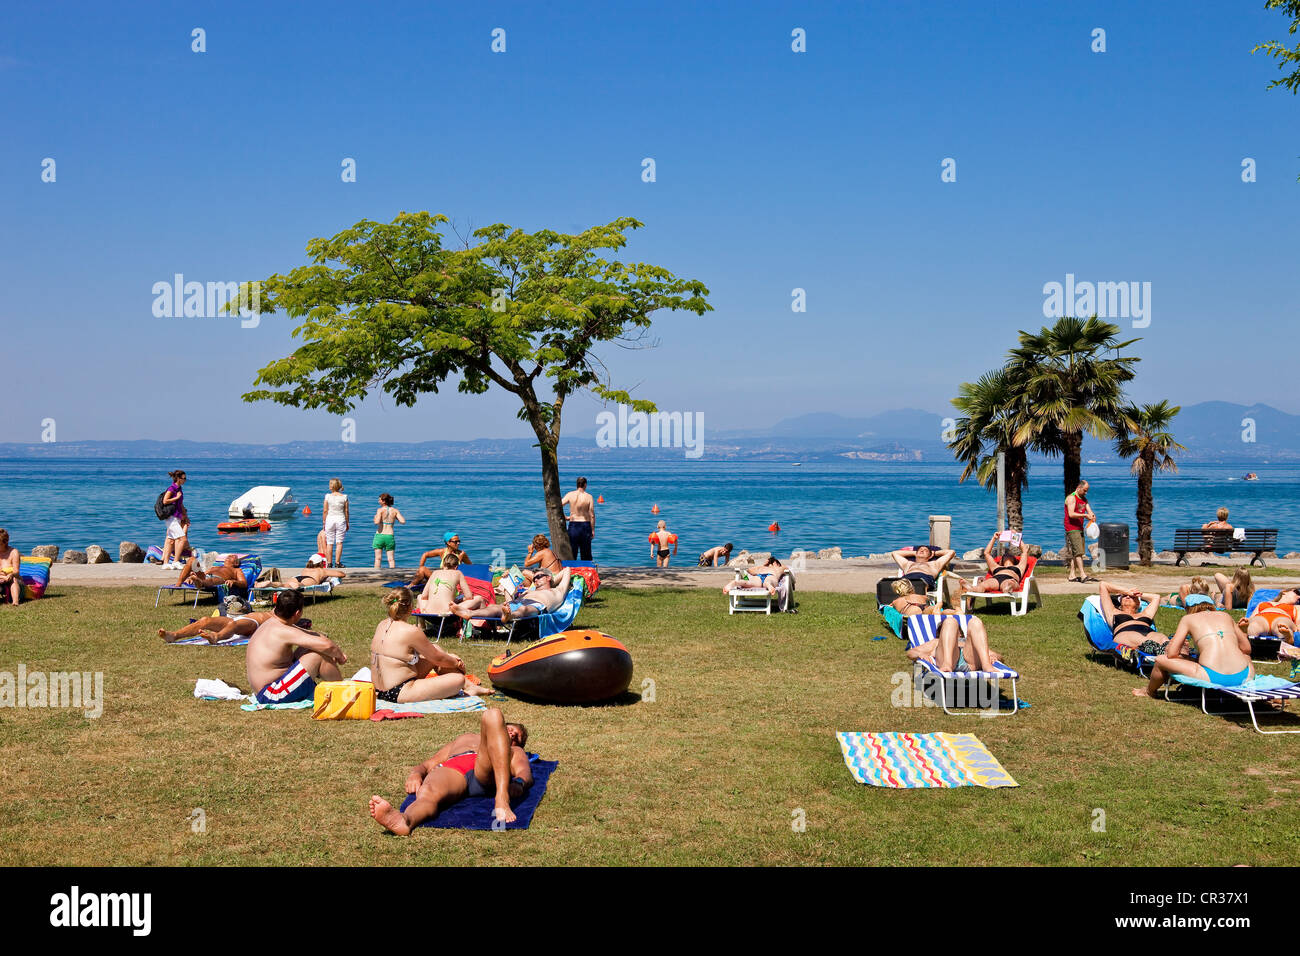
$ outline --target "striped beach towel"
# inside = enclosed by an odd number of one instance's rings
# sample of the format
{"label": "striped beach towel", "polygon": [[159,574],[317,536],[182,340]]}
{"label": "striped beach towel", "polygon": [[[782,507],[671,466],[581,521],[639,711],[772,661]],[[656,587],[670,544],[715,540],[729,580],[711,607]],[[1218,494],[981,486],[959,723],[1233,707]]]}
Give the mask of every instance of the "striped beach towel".
{"label": "striped beach towel", "polygon": [[964,786],[976,786],[988,788],[1017,787],[1017,783],[973,734],[932,733],[926,734],[888,732],[884,733],[837,732],[837,736],[846,766],[857,782],[885,788],[950,788]]}

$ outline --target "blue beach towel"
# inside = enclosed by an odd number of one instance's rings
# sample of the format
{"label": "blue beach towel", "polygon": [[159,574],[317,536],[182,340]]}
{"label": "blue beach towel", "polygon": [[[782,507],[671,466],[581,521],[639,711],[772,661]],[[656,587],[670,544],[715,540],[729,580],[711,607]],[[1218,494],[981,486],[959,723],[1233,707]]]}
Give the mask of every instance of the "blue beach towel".
{"label": "blue beach towel", "polygon": [[[449,829],[486,830],[493,829],[494,818],[493,814],[494,802],[491,796],[478,797],[468,797],[454,804],[418,826]],[[530,762],[533,779],[532,785],[519,803],[512,806],[516,816],[516,821],[504,825],[504,829],[525,829],[529,827],[534,813],[544,795],[551,775],[558,766],[558,761],[546,761],[530,753]],[[415,794],[408,794],[399,809],[404,811],[415,799]]]}
{"label": "blue beach towel", "polygon": [[233,647],[244,646],[249,643],[249,637],[236,635],[234,637],[212,644],[200,636],[169,642],[170,646],[210,646]]}

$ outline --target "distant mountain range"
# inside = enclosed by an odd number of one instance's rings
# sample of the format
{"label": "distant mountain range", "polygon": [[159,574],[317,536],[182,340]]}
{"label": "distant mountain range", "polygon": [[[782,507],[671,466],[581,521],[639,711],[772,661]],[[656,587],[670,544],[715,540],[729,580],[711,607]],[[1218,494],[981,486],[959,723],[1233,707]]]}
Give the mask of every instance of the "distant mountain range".
{"label": "distant mountain range", "polygon": [[[782,420],[765,429],[704,432],[701,458],[711,461],[952,461],[941,435],[949,415],[908,408],[865,417],[851,417],[833,413],[812,413]],[[91,441],[44,443],[0,443],[0,458],[165,458],[183,460],[244,457],[252,455],[310,459],[339,458],[484,462],[537,462],[537,452],[532,439],[481,439],[468,441],[388,442],[353,443],[299,441],[270,445],[183,441]],[[1263,404],[1243,405],[1223,402],[1206,402],[1184,407],[1174,423],[1173,434],[1188,450],[1177,455],[1180,461],[1263,463],[1300,461],[1300,418]],[[679,460],[685,456],[682,447],[598,447],[594,431],[564,436],[559,450],[563,460],[573,462]],[[1111,444],[1085,438],[1084,460],[1118,461]]]}

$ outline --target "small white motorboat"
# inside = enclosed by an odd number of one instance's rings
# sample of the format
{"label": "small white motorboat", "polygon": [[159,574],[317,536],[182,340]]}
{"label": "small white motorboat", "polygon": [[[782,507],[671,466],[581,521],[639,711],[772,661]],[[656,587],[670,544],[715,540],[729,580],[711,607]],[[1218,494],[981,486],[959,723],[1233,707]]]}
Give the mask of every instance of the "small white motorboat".
{"label": "small white motorboat", "polygon": [[297,503],[292,494],[290,486],[256,486],[234,500],[227,511],[230,518],[262,518],[281,517],[296,513]]}

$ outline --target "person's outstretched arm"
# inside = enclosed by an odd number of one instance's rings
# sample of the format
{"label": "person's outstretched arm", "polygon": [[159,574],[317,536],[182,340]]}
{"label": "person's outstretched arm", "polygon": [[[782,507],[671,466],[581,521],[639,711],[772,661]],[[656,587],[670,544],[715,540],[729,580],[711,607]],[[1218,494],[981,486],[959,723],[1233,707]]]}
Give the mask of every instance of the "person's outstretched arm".
{"label": "person's outstretched arm", "polygon": [[890,553],[890,557],[895,561],[900,571],[906,570],[907,556],[915,554],[909,549],[899,549]]}

